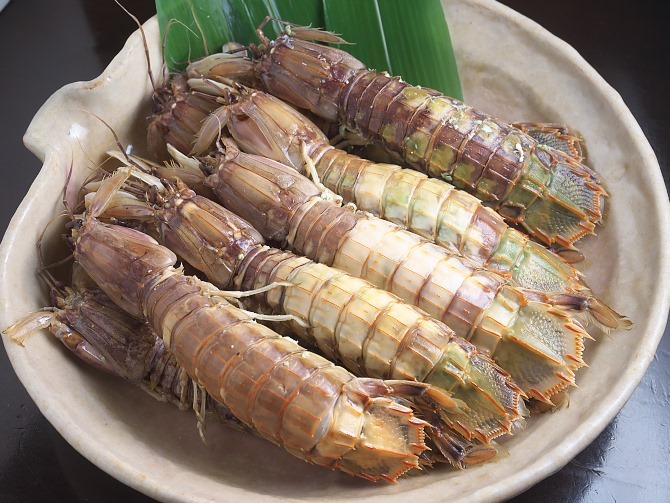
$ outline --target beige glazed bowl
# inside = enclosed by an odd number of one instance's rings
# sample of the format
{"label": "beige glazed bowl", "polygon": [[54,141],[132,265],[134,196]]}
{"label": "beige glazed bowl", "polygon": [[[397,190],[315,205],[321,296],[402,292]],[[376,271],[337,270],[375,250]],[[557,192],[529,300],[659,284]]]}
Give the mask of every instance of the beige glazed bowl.
{"label": "beige glazed bowl", "polygon": [[[591,164],[602,174],[611,195],[604,227],[580,243],[588,259],[579,265],[595,293],[634,321],[633,329],[588,343],[586,358],[590,368],[580,370],[569,408],[531,419],[526,432],[503,443],[503,453],[494,461],[460,472],[441,467],[420,475],[402,479],[398,485],[374,484],[304,463],[263,440],[208,422],[206,447],[199,440],[193,415],[157,402],[132,386],[79,364],[50,335],[38,334],[28,340],[24,349],[5,340],[7,351],[17,374],[44,415],[73,446],[95,464],[123,482],[161,501],[184,501],[357,500],[376,501],[495,501],[513,496],[562,467],[600,433],[622,407],[643,376],[663,332],[668,310],[668,290],[659,278],[670,278],[669,204],[656,157],[631,114],[620,98],[573,49],[548,33],[538,25],[491,0],[444,0],[467,102],[505,120],[565,122],[578,128],[586,138]],[[62,188],[72,165],[72,185],[76,187],[104,157],[104,151],[115,146],[112,134],[91,112],[104,119],[135,152],[142,153],[151,92],[141,38],[136,32],[101,76],[93,81],[68,85],[53,95],[38,112],[25,136],[25,143],[45,164],[13,218],[2,242],[0,270],[1,326],[6,327],[22,315],[48,304],[46,292],[36,277],[37,259],[34,246],[42,229],[62,208]],[[145,24],[155,76],[159,74],[160,58],[157,22],[154,18]],[[56,247],[58,230],[46,239],[52,258],[66,253]]]}

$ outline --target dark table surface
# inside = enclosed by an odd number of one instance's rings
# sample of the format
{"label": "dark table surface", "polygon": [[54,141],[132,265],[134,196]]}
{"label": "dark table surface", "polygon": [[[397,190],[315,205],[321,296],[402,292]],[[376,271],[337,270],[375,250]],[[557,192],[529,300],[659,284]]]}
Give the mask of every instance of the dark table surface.
{"label": "dark table surface", "polygon": [[[0,80],[1,95],[0,138],[3,180],[0,184],[0,230],[5,228],[41,165],[23,146],[21,138],[37,108],[56,90],[70,81],[92,79],[101,72],[136,27],[111,0],[13,0],[0,14],[0,57],[5,69]],[[524,14],[573,46],[622,96],[648,138],[659,159],[667,187],[670,176],[670,66],[667,59],[670,49],[667,22],[656,0],[627,1],[609,0],[542,2],[535,0],[506,0],[501,2]],[[647,503],[670,501],[670,339],[666,331],[653,362],[632,398],[600,436],[563,469],[512,500],[516,502],[534,501],[589,502],[638,500]],[[144,502],[152,500],[116,481],[76,453],[43,417],[14,374],[3,347],[0,351],[0,422],[3,434],[0,443],[0,501],[113,501]],[[124,5],[142,21],[154,14],[152,0],[123,0]]]}

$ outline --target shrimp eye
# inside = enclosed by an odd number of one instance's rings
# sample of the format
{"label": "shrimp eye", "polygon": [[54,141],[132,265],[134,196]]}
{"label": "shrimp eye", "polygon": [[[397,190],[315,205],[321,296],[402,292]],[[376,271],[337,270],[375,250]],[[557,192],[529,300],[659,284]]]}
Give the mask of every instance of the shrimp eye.
{"label": "shrimp eye", "polygon": [[65,228],[69,230],[73,229],[77,229],[81,227],[83,224],[83,220],[81,219],[75,219],[65,224]]}

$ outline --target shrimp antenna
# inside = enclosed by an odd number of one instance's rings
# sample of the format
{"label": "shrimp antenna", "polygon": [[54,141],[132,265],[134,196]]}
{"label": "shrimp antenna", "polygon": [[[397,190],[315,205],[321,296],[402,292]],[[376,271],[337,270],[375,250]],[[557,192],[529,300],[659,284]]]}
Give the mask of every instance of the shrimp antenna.
{"label": "shrimp antenna", "polygon": [[191,4],[191,13],[194,21],[200,33],[203,44],[203,48],[206,56],[209,56],[209,51],[206,36],[200,23],[196,15],[195,9],[193,4]]}
{"label": "shrimp antenna", "polygon": [[275,22],[279,25],[284,27],[283,32],[290,37],[294,37],[299,39],[320,42],[340,44],[350,44],[336,34],[319,28],[315,28],[285,21],[268,15],[256,30],[257,35],[263,43],[267,44],[270,42],[264,34],[262,30],[267,23],[271,21]]}
{"label": "shrimp antenna", "polygon": [[[72,175],[73,171],[73,160],[74,154],[72,151],[72,146],[70,145],[71,152],[70,165],[63,190],[62,203],[67,213],[70,218],[70,220],[74,220],[74,214],[72,210],[68,206],[67,198],[68,194],[68,190]],[[46,228],[42,233],[41,237],[43,236]],[[48,223],[50,224],[53,220]]]}
{"label": "shrimp antenna", "polygon": [[[166,71],[167,67],[165,60],[165,50],[167,42],[167,36],[171,27],[175,24],[181,25],[183,27],[188,31],[190,31],[193,35],[198,36],[195,32],[183,22],[174,18],[169,20],[166,26],[165,32],[163,36],[161,48],[163,60],[162,67],[163,82],[167,81]],[[190,45],[189,48],[189,54],[188,61],[190,61]]]}
{"label": "shrimp antenna", "polygon": [[106,121],[96,114],[88,110],[80,109],[76,109],[78,110],[87,113],[91,115],[100,121],[103,125],[109,129],[113,136],[116,144],[119,149],[122,153],[128,163],[129,164],[135,167],[142,172],[146,172],[146,170],[129,156],[115,131]]}
{"label": "shrimp antenna", "polygon": [[134,20],[138,27],[142,37],[147,64],[147,71],[152,87],[155,93],[157,88],[151,68],[151,63],[147,40],[142,25],[137,17],[121,4],[119,0],[114,0],[117,5],[130,17]]}
{"label": "shrimp antenna", "polygon": [[47,230],[56,220],[65,215],[61,214],[55,215],[46,225],[39,235],[36,246],[38,257],[39,267],[37,272],[50,289],[55,289],[62,290],[62,286],[60,282],[58,282],[49,270],[53,268],[61,265],[73,258],[73,254],[69,254],[68,256],[61,260],[51,264],[45,264],[43,253],[43,248],[42,244]]}
{"label": "shrimp antenna", "polygon": [[71,254],[66,257],[56,262],[54,262],[45,266],[44,265],[45,269],[49,269],[60,266],[68,262],[74,258],[73,254]]}

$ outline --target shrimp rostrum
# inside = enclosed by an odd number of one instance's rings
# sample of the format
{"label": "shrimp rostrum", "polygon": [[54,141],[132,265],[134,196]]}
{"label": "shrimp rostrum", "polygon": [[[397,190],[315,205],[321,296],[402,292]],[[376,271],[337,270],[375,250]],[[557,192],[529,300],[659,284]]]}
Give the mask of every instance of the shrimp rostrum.
{"label": "shrimp rostrum", "polygon": [[[449,390],[453,397],[467,404],[467,413],[444,414],[445,420],[467,440],[476,439],[485,443],[502,434],[518,430],[526,413],[518,387],[511,382],[507,373],[495,365],[488,356],[460,338],[454,337],[453,331],[415,307],[365,281],[305,258],[262,245],[262,238],[249,224],[216,203],[197,195],[178,182],[177,187],[166,186],[150,203],[140,198],[150,190],[140,186],[135,201],[120,193],[111,199],[104,216],[126,221],[151,219],[157,225],[159,238],[195,268],[205,272],[209,280],[219,287],[258,291],[253,303],[275,314],[289,314],[295,319],[290,323],[293,333],[357,374],[370,377],[420,380]],[[443,453],[455,465],[469,464],[485,455],[473,444],[472,449],[456,448]],[[150,177],[136,172],[144,181]],[[157,179],[152,186],[161,190]]]}
{"label": "shrimp rostrum", "polygon": [[225,293],[184,274],[175,265],[177,256],[147,235],[133,229],[101,222],[95,218],[102,213],[110,193],[115,191],[115,182],[99,190],[87,215],[73,224],[71,238],[75,259],[113,301],[135,317],[144,316],[189,375],[215,399],[226,405],[240,421],[251,427],[262,437],[282,446],[292,454],[307,461],[368,479],[394,481],[406,471],[420,466],[422,452],[426,451],[426,431],[434,427],[414,414],[416,402],[435,410],[457,408],[459,404],[444,391],[423,383],[359,378],[258,323],[249,314],[225,302]]}
{"label": "shrimp rostrum", "polygon": [[[519,129],[433,90],[410,85],[400,78],[368,70],[364,64],[344,51],[304,40],[314,33],[312,40],[323,40],[327,33],[301,29],[299,39],[288,29],[274,40],[267,39],[259,28],[260,46],[250,46],[254,68],[253,75],[269,93],[328,120],[336,121],[387,150],[414,168],[431,176],[444,179],[458,188],[471,192],[511,222],[522,226],[530,234],[547,244],[555,243],[570,249],[580,237],[594,232],[595,225],[602,221],[605,193],[601,177],[591,169],[559,150],[543,145]],[[205,76],[215,76],[217,64],[205,62]]]}

